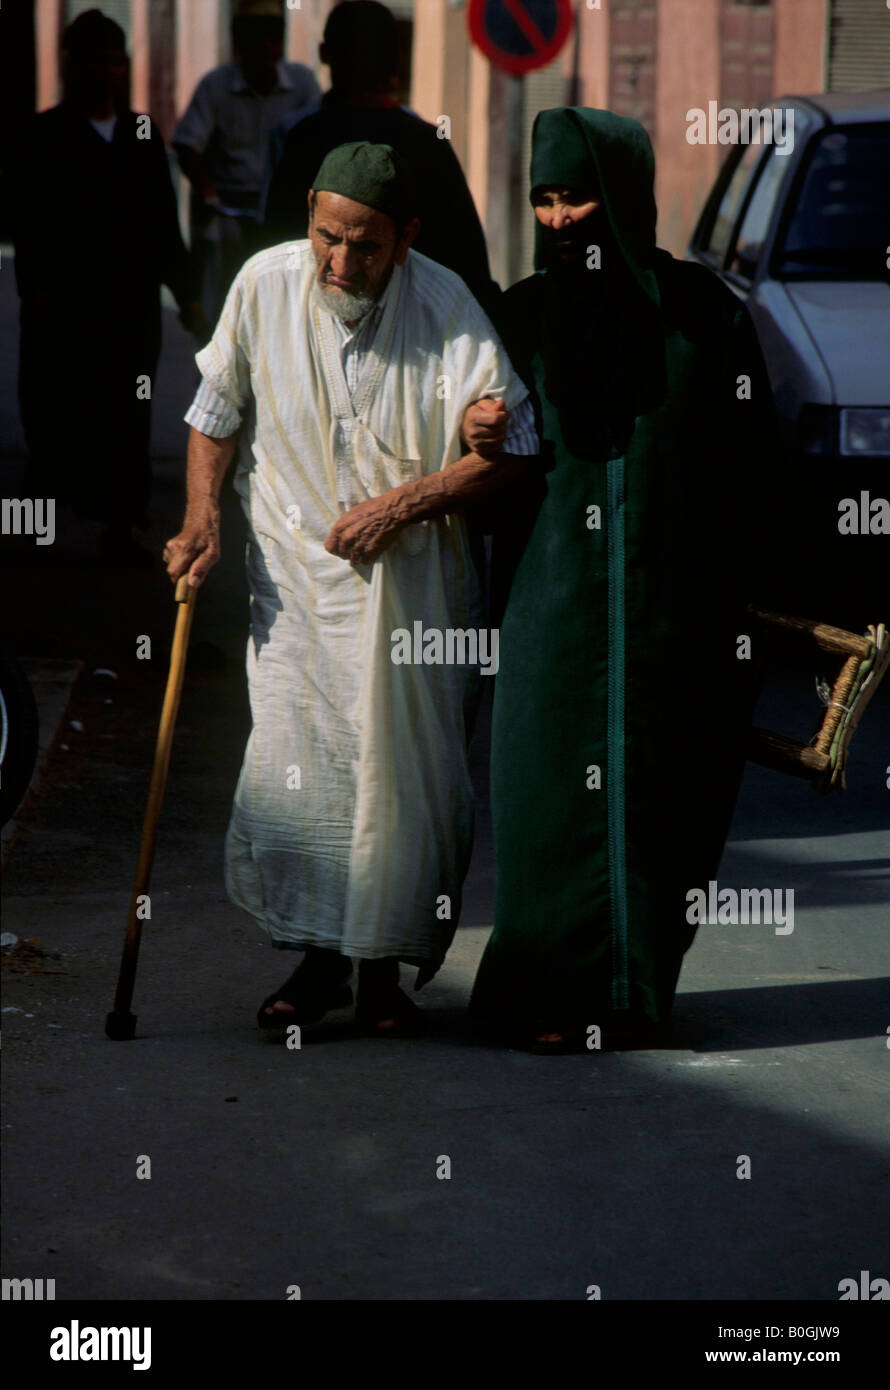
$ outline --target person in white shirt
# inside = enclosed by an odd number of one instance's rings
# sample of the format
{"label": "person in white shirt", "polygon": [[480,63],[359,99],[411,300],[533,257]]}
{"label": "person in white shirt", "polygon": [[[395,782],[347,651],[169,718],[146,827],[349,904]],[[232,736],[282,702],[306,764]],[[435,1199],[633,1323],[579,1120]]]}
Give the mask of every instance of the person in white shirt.
{"label": "person in white shirt", "polygon": [[[423,1016],[398,988],[399,960],[419,966],[418,986],[436,974],[455,931],[472,840],[473,798],[467,760],[466,717],[483,665],[477,585],[461,508],[533,469],[539,449],[526,391],[485,315],[457,275],[410,249],[419,225],[412,208],[413,179],[392,147],[355,141],[328,154],[314,181],[308,239],[273,247],[250,259],[236,278],[212,341],[196,358],[204,382],[189,413],[188,502],[183,530],[164,549],[170,577],[200,584],[219,557],[219,491],[242,427],[247,437],[234,480],[248,520],[247,575],[252,600],[248,674],[253,721],[227,837],[227,885],[231,897],[269,931],[273,945],[306,950],[306,960],[257,1013],[262,1029],[313,1022],[349,999],[350,958],[359,959],[358,1020],[377,1036],[414,1035]],[[492,397],[479,411],[501,428],[502,447],[488,458],[466,446],[468,406]],[[473,634],[471,648],[434,651],[436,639]],[[415,639],[414,655],[405,652],[405,632]]]}
{"label": "person in white shirt", "polygon": [[216,319],[230,282],[253,247],[250,237],[257,218],[271,131],[289,114],[319,97],[320,87],[309,66],[283,61],[284,20],[279,0],[241,0],[231,26],[235,61],[215,68],[203,76],[176,128],[172,142],[183,172],[192,184],[192,244],[202,283],[202,297],[208,317]]}

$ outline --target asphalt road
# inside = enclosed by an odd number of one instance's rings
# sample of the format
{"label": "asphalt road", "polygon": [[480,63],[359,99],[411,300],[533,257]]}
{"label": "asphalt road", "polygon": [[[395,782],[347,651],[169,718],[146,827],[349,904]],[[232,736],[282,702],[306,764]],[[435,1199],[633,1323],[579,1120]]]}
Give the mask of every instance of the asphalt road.
{"label": "asphalt road", "polygon": [[[5,864],[3,929],[41,944],[28,973],[4,962],[5,1276],[55,1277],[57,1299],[283,1300],[294,1284],[308,1300],[584,1300],[595,1283],[605,1299],[838,1299],[838,1282],[863,1270],[886,1276],[888,985],[890,691],[871,708],[853,744],[846,795],[820,799],[807,785],[749,766],[720,877],[720,885],[794,888],[794,932],[778,936],[771,926],[702,926],[682,972],[671,1048],[547,1058],[485,1045],[471,1032],[463,1011],[491,920],[493,857],[486,801],[484,720],[474,743],[480,824],[463,921],[445,968],[422,995],[431,1033],[420,1042],[357,1039],[346,1016],[334,1016],[294,1051],[257,1033],[255,1008],[292,966],[224,896],[222,842],[248,723],[243,664],[246,622],[239,513],[227,496],[223,562],[199,595],[190,663],[160,830],[136,993],[137,1040],[115,1044],[105,1038],[132,882],[173,618],[170,587],[159,565],[150,575],[108,572],[91,558],[89,531],[68,524],[52,547],[5,543],[6,632],[19,654],[84,660],[64,735]],[[185,427],[179,423],[192,384],[188,341],[172,319],[155,399],[156,519],[147,541],[158,553],[181,513]],[[770,680],[760,721],[807,734],[816,662],[784,664]],[[0,421],[4,425],[3,496],[21,495],[20,445],[16,438],[8,266],[4,264]],[[139,636],[152,636],[152,660],[136,660]]]}

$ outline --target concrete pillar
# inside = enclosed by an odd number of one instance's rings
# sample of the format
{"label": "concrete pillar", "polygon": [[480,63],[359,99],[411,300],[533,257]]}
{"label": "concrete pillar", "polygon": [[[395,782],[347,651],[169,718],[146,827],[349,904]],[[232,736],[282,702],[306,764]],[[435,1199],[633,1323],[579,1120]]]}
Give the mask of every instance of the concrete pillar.
{"label": "concrete pillar", "polygon": [[687,109],[698,107],[707,111],[710,99],[719,101],[721,63],[719,13],[720,0],[671,0],[670,5],[658,5],[656,104],[656,197],[659,211],[658,243],[676,255],[683,255],[690,234],[727,147],[713,145],[694,145],[687,143]]}
{"label": "concrete pillar", "polygon": [[447,0],[416,0],[413,33],[411,106],[425,119],[435,121],[437,115],[442,114],[445,90],[444,53],[446,36]]}
{"label": "concrete pillar", "polygon": [[219,26],[217,7],[211,4],[194,5],[180,0],[176,6],[175,62],[176,66],[175,94],[176,116],[180,116],[188,104],[199,79],[220,62]]}
{"label": "concrete pillar", "polygon": [[176,121],[176,26],[174,10],[174,0],[149,0],[147,7],[148,13],[150,58],[148,103],[147,108],[166,142],[170,142]]}
{"label": "concrete pillar", "polygon": [[523,103],[522,80],[491,68],[490,73],[488,194],[484,220],[492,277],[505,289],[521,277],[522,242],[518,230],[528,208],[526,182],[527,155],[523,149]]}
{"label": "concrete pillar", "polygon": [[570,94],[569,104],[606,109],[609,103],[610,60],[610,11],[607,0],[601,0],[600,8],[588,8],[586,0],[578,0],[576,8],[576,26],[563,51],[566,77],[576,77],[576,91]]}
{"label": "concrete pillar", "polygon": [[465,171],[470,190],[484,226],[486,225],[489,187],[490,145],[489,111],[490,101],[490,64],[483,54],[470,44],[468,79],[467,116],[467,145]]}
{"label": "concrete pillar", "polygon": [[36,107],[39,112],[57,104],[61,96],[61,89],[59,73],[59,44],[62,28],[62,0],[36,0],[35,14],[37,79],[36,84]]}
{"label": "concrete pillar", "polygon": [[300,62],[312,68],[323,87],[329,85],[329,76],[327,68],[323,67],[318,58],[318,51],[327,17],[336,0],[301,0],[298,6],[292,4],[292,0],[285,0],[287,25],[285,55],[289,61]]}
{"label": "concrete pillar", "polygon": [[150,25],[149,0],[131,0],[130,50],[130,107],[137,112],[150,112]]}
{"label": "concrete pillar", "polygon": [[413,38],[411,106],[422,117],[434,123],[443,115],[450,118],[452,144],[458,159],[465,165],[471,139],[468,123],[468,112],[470,92],[468,77],[468,40],[465,10],[452,8],[446,0],[416,0]]}
{"label": "concrete pillar", "polygon": [[825,91],[827,61],[828,0],[775,0],[773,96],[798,95]]}

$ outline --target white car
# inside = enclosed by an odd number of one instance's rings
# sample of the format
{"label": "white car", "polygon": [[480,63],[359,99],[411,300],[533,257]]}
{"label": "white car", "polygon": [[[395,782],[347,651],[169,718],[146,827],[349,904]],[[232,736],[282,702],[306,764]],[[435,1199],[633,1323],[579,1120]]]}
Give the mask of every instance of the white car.
{"label": "white car", "polygon": [[[722,168],[694,232],[687,256],[713,269],[747,305],[758,334],[776,402],[786,430],[786,458],[797,473],[792,488],[807,544],[800,553],[836,576],[858,567],[868,578],[867,597],[878,596],[884,610],[890,606],[890,515],[876,503],[890,499],[890,90],[783,98],[773,104],[793,113],[793,139],[784,150],[779,142],[735,145]],[[856,498],[856,517],[842,504]]]}

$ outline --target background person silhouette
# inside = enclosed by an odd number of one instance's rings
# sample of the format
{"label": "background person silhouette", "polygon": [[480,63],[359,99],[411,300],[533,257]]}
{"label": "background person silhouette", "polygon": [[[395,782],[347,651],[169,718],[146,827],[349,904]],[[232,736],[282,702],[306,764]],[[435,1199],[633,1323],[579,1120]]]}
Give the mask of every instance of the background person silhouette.
{"label": "background person silhouette", "polygon": [[78,515],[106,523],[100,545],[106,560],[150,566],[152,557],[132,537],[132,527],[146,524],[151,481],[149,450],[151,391],[161,344],[160,286],[167,283],[176,298],[186,327],[203,334],[203,319],[190,282],[188,256],[181,237],[164,144],[152,121],[128,109],[129,66],[124,33],[97,8],[81,14],[63,33],[61,48],[64,96],[61,104],[35,117],[23,140],[11,179],[16,279],[21,301],[20,408],[37,490],[71,505]]}

